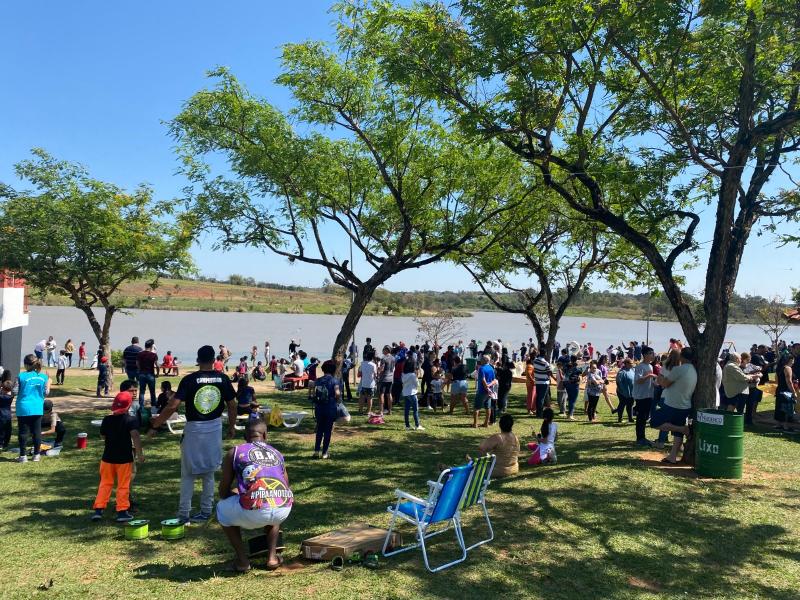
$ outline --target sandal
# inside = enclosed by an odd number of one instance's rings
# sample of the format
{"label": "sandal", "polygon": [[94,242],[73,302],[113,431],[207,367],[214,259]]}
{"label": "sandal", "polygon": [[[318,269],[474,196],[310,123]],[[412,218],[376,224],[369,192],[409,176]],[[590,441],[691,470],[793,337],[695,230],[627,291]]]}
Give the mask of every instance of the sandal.
{"label": "sandal", "polygon": [[344,559],[340,556],[336,556],[330,563],[330,568],[334,571],[342,571],[344,566]]}
{"label": "sandal", "polygon": [[276,570],[283,565],[284,561],[284,560],[283,556],[279,554],[278,556],[277,554],[277,563],[272,564],[268,563],[266,565],[266,570],[269,571],[274,571]]}

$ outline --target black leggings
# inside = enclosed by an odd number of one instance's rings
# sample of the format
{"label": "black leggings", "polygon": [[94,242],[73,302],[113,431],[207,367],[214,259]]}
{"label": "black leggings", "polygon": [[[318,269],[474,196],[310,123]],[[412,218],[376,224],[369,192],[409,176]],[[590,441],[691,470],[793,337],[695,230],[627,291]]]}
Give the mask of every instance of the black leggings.
{"label": "black leggings", "polygon": [[65,436],[66,431],[62,421],[60,420],[56,422],[55,431],[56,436],[55,441],[55,445],[63,445],[63,441]]}
{"label": "black leggings", "polygon": [[618,422],[622,422],[623,416],[623,411],[627,411],[628,421],[632,423],[633,419],[632,416],[633,398],[618,394],[619,404],[616,410],[618,417]]}
{"label": "black leggings", "polygon": [[600,396],[588,395],[588,400],[587,415],[590,420],[594,420],[596,415],[596,410],[599,399]]}
{"label": "black leggings", "polygon": [[42,415],[35,415],[31,416],[17,416],[18,426],[19,456],[26,456],[26,446],[28,430],[30,429],[33,439],[33,446],[34,454],[38,454],[40,450],[41,438],[41,427]]}

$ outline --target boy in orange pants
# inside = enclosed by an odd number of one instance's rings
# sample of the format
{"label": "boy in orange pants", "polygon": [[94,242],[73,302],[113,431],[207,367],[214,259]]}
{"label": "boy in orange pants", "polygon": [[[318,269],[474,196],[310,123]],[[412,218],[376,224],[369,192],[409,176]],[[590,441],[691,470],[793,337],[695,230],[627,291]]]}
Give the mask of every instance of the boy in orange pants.
{"label": "boy in orange pants", "polygon": [[136,417],[128,414],[133,399],[129,392],[120,392],[115,397],[111,407],[112,414],[105,417],[102,422],[100,432],[106,442],[100,465],[100,483],[94,505],[93,521],[100,521],[111,495],[115,479],[117,483],[116,502],[117,522],[128,522],[134,517],[129,513],[130,505],[129,495],[134,463],[134,448],[136,461],[141,463],[144,459],[138,427],[139,423]]}

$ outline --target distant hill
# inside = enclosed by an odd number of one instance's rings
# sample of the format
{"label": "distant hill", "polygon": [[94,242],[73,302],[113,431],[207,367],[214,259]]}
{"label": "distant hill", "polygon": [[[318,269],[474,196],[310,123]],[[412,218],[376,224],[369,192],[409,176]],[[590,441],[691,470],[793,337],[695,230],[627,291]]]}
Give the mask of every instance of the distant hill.
{"label": "distant hill", "polygon": [[[350,293],[344,289],[326,282],[319,288],[292,286],[263,282],[233,274],[226,282],[204,277],[196,279],[162,279],[158,288],[152,291],[144,281],[124,284],[117,297],[117,302],[134,308],[172,310],[191,310],[211,312],[263,312],[297,314],[345,314],[349,306]],[[475,311],[497,311],[496,307],[483,293],[474,291],[446,292],[429,291],[399,292],[377,289],[366,311],[366,315],[412,316],[430,314],[445,310],[465,314]],[[633,319],[645,319],[648,311],[648,294],[635,294],[612,291],[587,291],[580,292],[567,315]],[[735,295],[731,303],[731,322],[754,322],[756,309],[768,303],[767,299],[753,296],[743,297]],[[674,314],[666,299],[659,297],[650,299],[651,319],[656,320],[674,320]],[[49,295],[45,297],[30,297],[30,304],[66,306],[72,305],[67,297]],[[497,294],[505,301],[513,301],[512,294]]]}

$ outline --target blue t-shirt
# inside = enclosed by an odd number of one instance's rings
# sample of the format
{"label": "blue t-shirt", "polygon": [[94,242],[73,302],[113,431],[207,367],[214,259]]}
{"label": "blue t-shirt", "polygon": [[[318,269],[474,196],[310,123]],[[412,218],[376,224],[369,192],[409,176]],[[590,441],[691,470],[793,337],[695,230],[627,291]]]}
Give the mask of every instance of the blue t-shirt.
{"label": "blue t-shirt", "polygon": [[495,372],[493,368],[490,364],[479,366],[477,377],[478,381],[478,386],[477,388],[478,394],[487,394],[488,390],[484,384],[484,379],[486,383],[491,383],[495,378]]}
{"label": "blue t-shirt", "polygon": [[44,411],[44,407],[45,391],[49,376],[45,373],[39,373],[35,371],[26,371],[19,374],[19,390],[16,401],[16,412],[17,416],[32,416],[43,415]]}
{"label": "blue t-shirt", "polygon": [[[341,391],[341,383],[331,375],[325,375],[315,381],[315,395],[314,404],[315,414],[318,418],[319,416],[335,418],[337,413],[337,402],[335,393],[337,386]],[[321,401],[325,398],[324,402]]]}

